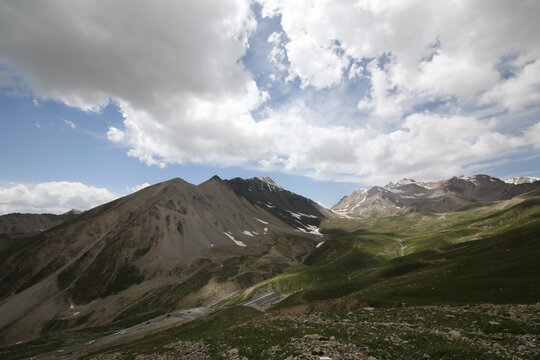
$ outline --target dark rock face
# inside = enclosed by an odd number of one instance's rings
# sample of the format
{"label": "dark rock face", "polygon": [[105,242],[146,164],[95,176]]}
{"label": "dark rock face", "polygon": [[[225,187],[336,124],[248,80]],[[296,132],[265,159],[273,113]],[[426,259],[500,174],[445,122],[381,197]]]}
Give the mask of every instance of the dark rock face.
{"label": "dark rock face", "polygon": [[487,175],[475,175],[475,176],[463,178],[454,177],[446,181],[441,188],[447,193],[453,193],[457,196],[467,199],[484,202],[489,201],[494,201],[503,199],[505,193],[512,185],[504,182],[496,178],[491,177]]}
{"label": "dark rock face", "polygon": [[313,201],[309,199],[284,189],[278,185],[270,177],[262,177],[246,179],[236,178],[226,181],[236,194],[245,198],[252,203],[264,209],[290,226],[307,231],[320,224],[321,221],[329,216],[328,212],[326,211]]}

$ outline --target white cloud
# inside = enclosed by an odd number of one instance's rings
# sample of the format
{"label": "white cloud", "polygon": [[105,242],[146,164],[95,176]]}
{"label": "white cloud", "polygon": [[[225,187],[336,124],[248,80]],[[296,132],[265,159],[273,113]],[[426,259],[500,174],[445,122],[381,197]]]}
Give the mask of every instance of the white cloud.
{"label": "white cloud", "polygon": [[529,128],[524,132],[525,136],[528,141],[536,150],[540,150],[540,122],[537,122],[537,123]]}
{"label": "white cloud", "polygon": [[[536,20],[540,10],[540,2],[479,1],[459,2],[450,0],[431,2],[413,0],[365,1],[348,0],[337,2],[320,0],[278,1],[259,0],[263,5],[263,15],[270,16],[280,15],[283,29],[290,41],[287,45],[287,50],[296,51],[290,58],[292,71],[300,76],[303,81],[328,86],[339,80],[344,61],[348,58],[357,60],[377,58],[391,54],[396,61],[390,65],[391,82],[410,92],[414,96],[424,95],[469,97],[480,94],[502,83],[496,66],[503,57],[516,54],[521,55],[514,61],[514,65],[538,59],[540,52],[536,34],[540,33],[540,23]],[[342,52],[338,55],[328,50],[330,45],[337,41]],[[533,74],[524,74],[529,79],[534,78]],[[490,99],[502,101],[502,96]],[[538,103],[538,99],[534,96],[533,102]]]}
{"label": "white cloud", "polygon": [[107,137],[110,141],[115,142],[117,143],[122,141],[123,140],[125,136],[124,132],[112,126],[110,126],[108,131],[107,133]]}
{"label": "white cloud", "polygon": [[167,106],[171,99],[197,97],[219,97],[225,94],[244,91],[253,81],[238,60],[244,55],[246,48],[245,36],[254,29],[255,25],[248,1],[235,0],[211,1],[162,1],[159,6],[146,1],[122,0],[95,4],[80,0],[66,2],[57,0],[43,1],[38,0],[23,2],[0,1],[0,50],[2,63],[22,74],[37,96],[46,99],[55,99],[87,111],[98,111],[112,99],[118,99],[150,109]]}
{"label": "white cloud", "polygon": [[145,188],[151,185],[152,184],[146,183],[141,183],[143,184],[136,185],[132,187],[128,187],[128,191],[132,193],[136,192]]}
{"label": "white cloud", "polygon": [[[281,27],[265,39],[272,44],[270,53],[264,55],[274,68],[267,70],[274,81],[300,80],[303,93],[330,94],[345,82],[369,82],[369,91],[350,91],[358,110],[353,121],[341,119],[342,109],[330,107],[323,114],[314,112],[313,100],[290,99],[276,106],[257,84],[241,62],[248,48],[247,39],[257,28],[248,0],[164,1],[158,6],[145,1],[88,2],[87,1],[52,1],[0,2],[0,62],[23,76],[37,98],[58,100],[86,111],[98,111],[112,100],[124,116],[123,127],[108,127],[107,139],[130,147],[128,154],[150,165],[165,166],[170,163],[208,163],[223,166],[238,165],[299,173],[322,179],[383,182],[399,177],[439,178],[460,173],[470,165],[531,146],[537,148],[538,121],[504,131],[509,127],[495,120],[469,114],[480,106],[506,107],[512,112],[540,103],[538,86],[540,49],[538,43],[540,3],[496,1],[459,2],[448,0],[433,2],[409,0],[375,1],[263,0],[263,16],[281,16]],[[503,59],[515,70],[515,77],[501,76],[498,66]],[[430,108],[429,103],[446,102],[444,110]],[[256,120],[251,113],[266,106]]]}
{"label": "white cloud", "polygon": [[404,92],[396,91],[397,87],[387,75],[384,69],[380,69],[378,65],[373,61],[369,63],[367,68],[371,76],[371,85],[370,99],[363,98],[358,103],[357,108],[361,111],[370,110],[375,117],[401,119],[403,112],[403,107],[402,103],[405,99]]}
{"label": "white cloud", "polygon": [[72,129],[75,129],[76,127],[75,123],[71,122],[73,121],[68,120],[64,120],[64,123]]}
{"label": "white cloud", "polygon": [[428,179],[439,179],[463,173],[468,166],[477,162],[484,161],[505,155],[523,147],[532,145],[534,141],[527,132],[517,136],[506,135],[496,131],[496,121],[483,121],[472,117],[452,116],[442,116],[435,114],[423,113],[410,115],[405,121],[402,128],[389,133],[382,133],[367,142],[365,146],[366,158],[361,171],[371,183],[377,183],[405,176],[413,178]]}
{"label": "white cloud", "polygon": [[16,212],[29,213],[55,213],[59,214],[64,213],[72,209],[83,210],[87,210],[94,207],[115,199],[119,197],[105,188],[98,188],[77,182],[71,182],[62,181],[58,182],[47,182],[34,185],[22,184],[11,184],[8,186],[0,187],[0,213],[4,214]]}
{"label": "white cloud", "polygon": [[510,78],[499,83],[495,87],[484,94],[481,99],[483,103],[495,102],[500,104],[512,111],[519,110],[528,105],[536,104],[540,103],[540,60],[525,65],[519,74],[515,77]]}
{"label": "white cloud", "polygon": [[293,40],[286,44],[287,56],[290,62],[289,73],[289,78],[299,77],[302,83],[302,87],[313,86],[318,89],[329,87],[338,84],[341,80],[343,71],[347,64],[347,60],[337,54],[338,48],[331,42],[319,43],[312,37],[304,33],[294,35]]}

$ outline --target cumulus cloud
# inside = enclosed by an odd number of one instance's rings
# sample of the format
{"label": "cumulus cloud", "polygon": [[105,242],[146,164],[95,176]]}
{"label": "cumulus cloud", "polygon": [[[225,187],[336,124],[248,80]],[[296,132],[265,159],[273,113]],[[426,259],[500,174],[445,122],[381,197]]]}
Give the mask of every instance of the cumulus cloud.
{"label": "cumulus cloud", "polygon": [[304,33],[299,33],[293,37],[294,41],[288,42],[286,46],[288,58],[290,62],[289,75],[292,79],[297,76],[300,78],[303,87],[311,86],[320,89],[335,85],[341,81],[343,71],[347,64],[347,61],[337,54],[340,48],[331,42],[327,42],[322,44],[317,42],[315,38]]}
{"label": "cumulus cloud", "polygon": [[[511,154],[526,147],[539,147],[540,122],[530,126],[518,134],[511,135],[498,131],[498,122],[494,119],[479,119],[470,116],[444,115],[429,112],[417,113],[407,116],[399,127],[389,132],[383,132],[372,128],[362,129],[352,129],[344,126],[322,127],[314,126],[304,123],[305,114],[300,106],[283,113],[271,113],[274,128],[280,128],[284,134],[274,142],[274,146],[293,156],[278,156],[260,163],[265,169],[274,170],[282,167],[287,170],[300,172],[307,176],[325,180],[342,181],[357,181],[361,179],[365,183],[378,184],[404,177],[435,180],[468,172],[469,167],[477,162],[487,161]],[[295,136],[300,128],[303,133],[301,138]]]}
{"label": "cumulus cloud", "polygon": [[[477,1],[472,2],[399,0],[385,1],[260,0],[263,16],[279,18],[280,26],[262,39],[271,45],[263,60],[270,63],[272,79],[303,93],[329,94],[343,84],[368,83],[368,92],[353,87],[355,121],[341,119],[341,109],[327,108],[324,121],[314,121],[323,115],[314,113],[314,100],[272,101],[268,91],[242,63],[257,25],[249,0],[164,1],[158,6],[146,1],[89,2],[52,0],[48,1],[0,1],[0,61],[11,73],[18,73],[39,99],[54,99],[86,111],[98,111],[112,101],[124,117],[123,125],[108,127],[107,139],[129,147],[128,155],[150,165],[163,167],[170,163],[208,163],[223,166],[236,165],[298,173],[322,179],[376,182],[401,177],[441,177],[463,172],[469,165],[529,147],[537,148],[538,120],[514,127],[511,133],[496,118],[471,115],[479,106],[514,112],[540,104],[538,43],[540,2]],[[502,72],[501,62],[513,71],[509,74]]]}
{"label": "cumulus cloud", "polygon": [[406,118],[402,128],[392,132],[378,135],[366,143],[365,150],[370,160],[364,163],[362,171],[373,182],[378,183],[382,181],[398,178],[404,174],[411,178],[432,179],[438,179],[453,176],[464,172],[467,166],[475,162],[484,161],[510,153],[514,150],[526,146],[533,145],[534,141],[527,132],[515,136],[505,135],[495,130],[495,121],[483,121],[472,117],[454,116],[444,116],[428,113],[412,114]]}
{"label": "cumulus cloud", "polygon": [[369,98],[363,98],[359,101],[357,106],[360,111],[369,110],[374,117],[386,118],[401,119],[404,110],[402,102],[406,99],[404,92],[396,91],[396,86],[387,75],[384,69],[382,69],[374,62],[370,62],[367,69],[370,74],[372,84]]}
{"label": "cumulus cloud", "polygon": [[123,140],[125,136],[124,132],[112,126],[110,126],[108,131],[107,133],[107,137],[110,141],[115,142],[117,143],[122,141]]}
{"label": "cumulus cloud", "polygon": [[4,214],[16,212],[27,213],[55,213],[59,214],[64,213],[72,209],[83,210],[87,210],[94,207],[115,199],[119,197],[105,188],[98,188],[77,182],[71,182],[62,181],[58,182],[47,182],[34,185],[22,184],[11,184],[4,187],[0,187],[0,213]]}
{"label": "cumulus cloud", "polygon": [[75,129],[76,127],[75,123],[69,120],[64,120],[64,123],[72,129]]}
{"label": "cumulus cloud", "polygon": [[132,193],[143,189],[151,185],[152,184],[146,183],[141,183],[143,184],[136,185],[132,187],[128,187],[128,191]]}
{"label": "cumulus cloud", "polygon": [[[293,55],[289,54],[292,69],[304,81],[316,84],[328,85],[339,81],[345,60],[376,59],[389,54],[397,61],[390,63],[389,80],[410,92],[415,97],[422,95],[467,97],[480,94],[502,83],[496,66],[505,56],[519,54],[512,63],[519,68],[539,58],[540,52],[536,35],[540,30],[540,24],[535,19],[540,12],[539,3],[522,1],[511,3],[503,0],[491,1],[457,2],[453,1],[423,2],[414,0],[374,1],[345,0],[338,3],[319,0],[301,0],[292,2],[275,0],[258,0],[263,6],[263,15],[272,17],[280,14],[283,30],[290,40],[286,49],[293,51]],[[534,76],[523,69],[522,74],[513,80],[521,88],[527,88],[531,82],[538,84]],[[338,43],[341,52],[329,50],[332,43]],[[502,96],[491,95],[489,99],[503,101]],[[303,56],[296,49],[302,49],[307,56]],[[381,111],[377,104],[372,104],[375,110]],[[495,90],[504,93],[505,89]]]}
{"label": "cumulus cloud", "polygon": [[512,111],[519,110],[528,105],[540,103],[540,58],[538,61],[525,65],[517,76],[505,80],[497,84],[494,88],[483,94],[481,101],[485,103],[493,102],[501,104],[505,107]]}
{"label": "cumulus cloud", "polygon": [[4,64],[12,68],[23,76],[38,96],[60,100],[66,104],[90,111],[95,111],[117,98],[149,108],[165,105],[172,99],[196,96],[215,98],[227,93],[240,92],[253,81],[237,60],[245,53],[247,35],[255,25],[248,2],[235,0],[213,1],[162,1],[159,6],[146,1],[125,0],[95,4],[80,0],[68,1],[51,0],[20,2],[1,1],[0,6],[0,30],[3,35],[0,39],[1,58]]}

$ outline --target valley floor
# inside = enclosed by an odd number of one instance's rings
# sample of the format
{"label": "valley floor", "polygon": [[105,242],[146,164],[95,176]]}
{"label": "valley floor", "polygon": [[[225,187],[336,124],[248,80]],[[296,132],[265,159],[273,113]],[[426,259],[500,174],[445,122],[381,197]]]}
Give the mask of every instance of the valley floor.
{"label": "valley floor", "polygon": [[438,359],[538,359],[540,355],[540,304],[518,305],[425,306],[396,308],[375,308],[353,301],[341,300],[332,301],[294,307],[286,311],[263,314],[246,307],[230,308],[170,331],[144,339],[136,343],[108,350],[106,354],[92,355],[88,358],[99,360],[132,358],[140,360],[149,359],[322,359]]}

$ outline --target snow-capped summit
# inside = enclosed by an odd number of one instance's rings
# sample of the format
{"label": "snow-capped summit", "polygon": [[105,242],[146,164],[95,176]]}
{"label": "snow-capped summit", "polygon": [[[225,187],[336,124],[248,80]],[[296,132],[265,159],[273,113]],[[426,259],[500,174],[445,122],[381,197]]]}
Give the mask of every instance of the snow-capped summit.
{"label": "snow-capped summit", "polygon": [[420,185],[413,179],[403,178],[403,179],[396,182],[390,182],[386,185],[383,187],[388,188],[394,188],[406,185],[415,184]]}
{"label": "snow-capped summit", "polygon": [[269,190],[272,191],[282,191],[284,190],[281,186],[276,183],[268,176],[261,176],[256,178],[257,179],[261,181],[267,185]]}
{"label": "snow-capped summit", "polygon": [[540,178],[534,177],[523,176],[521,177],[511,177],[505,181],[506,183],[510,184],[519,185],[517,184],[533,183],[540,180]]}

